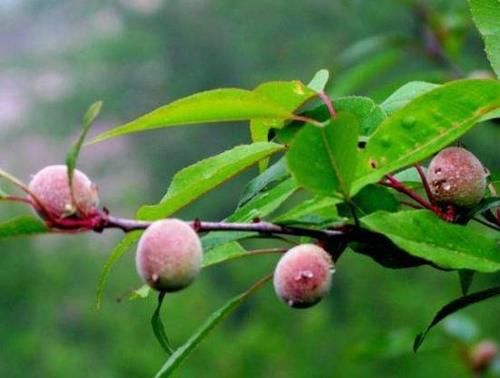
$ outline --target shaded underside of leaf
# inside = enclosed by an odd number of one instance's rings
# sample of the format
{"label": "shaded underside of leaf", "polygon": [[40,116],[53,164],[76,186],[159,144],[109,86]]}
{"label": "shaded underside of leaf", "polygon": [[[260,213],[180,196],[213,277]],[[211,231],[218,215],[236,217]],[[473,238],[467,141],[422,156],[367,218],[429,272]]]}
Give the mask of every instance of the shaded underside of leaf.
{"label": "shaded underside of leaf", "polygon": [[445,222],[432,213],[426,210],[418,210],[414,211],[402,211],[395,213],[377,212],[361,218],[361,223],[371,230],[383,234],[391,240],[398,246],[412,255],[426,260],[444,269],[466,269],[484,272],[494,272],[500,270],[499,238],[490,237],[483,233],[472,228]]}

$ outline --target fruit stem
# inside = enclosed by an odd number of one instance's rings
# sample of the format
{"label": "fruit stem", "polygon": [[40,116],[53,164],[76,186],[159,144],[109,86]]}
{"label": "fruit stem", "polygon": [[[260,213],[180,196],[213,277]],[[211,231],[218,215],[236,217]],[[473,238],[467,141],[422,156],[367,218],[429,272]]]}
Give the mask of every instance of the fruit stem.
{"label": "fruit stem", "polygon": [[337,115],[337,113],[333,105],[333,103],[326,93],[323,91],[321,91],[317,93],[319,98],[323,101],[327,108],[330,114],[330,118],[335,119]]}
{"label": "fruit stem", "polygon": [[424,171],[423,170],[422,166],[418,164],[415,164],[415,167],[418,173],[422,183],[428,199],[430,203],[434,203],[434,197],[431,190]]}

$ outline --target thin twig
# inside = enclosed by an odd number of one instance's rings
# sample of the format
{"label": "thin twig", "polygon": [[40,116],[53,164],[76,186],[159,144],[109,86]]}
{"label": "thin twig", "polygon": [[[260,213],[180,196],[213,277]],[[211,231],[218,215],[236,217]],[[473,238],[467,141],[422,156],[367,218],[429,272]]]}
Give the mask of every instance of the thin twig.
{"label": "thin twig", "polygon": [[415,167],[418,173],[422,183],[427,196],[429,201],[434,204],[434,197],[431,190],[424,171],[423,170],[422,166],[418,164],[415,164]]}

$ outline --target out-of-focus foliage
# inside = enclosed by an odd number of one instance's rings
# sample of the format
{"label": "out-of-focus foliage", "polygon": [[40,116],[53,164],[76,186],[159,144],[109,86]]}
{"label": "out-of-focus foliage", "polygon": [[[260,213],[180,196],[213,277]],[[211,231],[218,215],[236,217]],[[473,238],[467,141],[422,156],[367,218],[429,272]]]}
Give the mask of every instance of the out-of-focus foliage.
{"label": "out-of-focus foliage", "polygon": [[[466,1],[443,0],[437,1],[292,1],[168,0],[73,1],[9,0],[0,3],[0,128],[3,166],[24,179],[47,163],[61,162],[80,128],[80,117],[90,103],[102,98],[104,110],[96,125],[97,132],[122,124],[152,109],[194,92],[219,87],[254,87],[262,81],[300,78],[306,83],[318,68],[327,67],[333,73],[328,92],[334,95],[368,95],[380,101],[408,80],[440,83],[455,77],[489,75],[482,43],[472,23]],[[460,293],[456,274],[443,275],[425,268],[396,271],[385,270],[360,255],[348,253],[340,262],[330,297],[308,312],[292,311],[277,301],[269,287],[262,291],[211,335],[177,374],[188,377],[254,377],[258,376],[297,377],[468,377],[468,373],[460,360],[458,339],[440,327],[418,355],[411,354],[412,336],[426,325],[436,309]],[[101,312],[94,309],[94,291],[103,263],[118,235],[110,232],[106,236],[36,237],[2,242],[2,272],[0,276],[0,377],[141,377],[153,375],[165,355],[150,331],[149,320],[155,306],[154,300],[127,302],[128,293],[140,286],[130,252],[113,270]],[[162,130],[84,148],[78,162],[100,185],[102,201],[116,214],[131,215],[141,203],[156,203],[176,170],[248,140],[248,130],[242,125],[228,125],[210,129],[196,128]],[[204,270],[202,279],[186,292],[166,297],[164,320],[172,343],[179,346],[205,319],[209,313],[273,268],[276,258],[262,256]],[[235,208],[243,179],[227,185],[178,214],[186,218],[223,219]],[[484,123],[463,140],[492,171],[498,171],[497,147],[500,132],[497,124]],[[500,338],[497,316],[500,303],[493,301],[465,312],[481,327],[480,336]],[[498,276],[481,276],[474,281],[474,287],[499,285]],[[2,206],[2,220],[20,212],[17,205]]]}

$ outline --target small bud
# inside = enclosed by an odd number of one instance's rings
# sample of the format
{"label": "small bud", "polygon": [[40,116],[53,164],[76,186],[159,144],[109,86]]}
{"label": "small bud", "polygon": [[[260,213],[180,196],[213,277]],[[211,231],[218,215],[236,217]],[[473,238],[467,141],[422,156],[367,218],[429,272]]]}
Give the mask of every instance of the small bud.
{"label": "small bud", "polygon": [[191,284],[201,269],[202,255],[202,248],[200,240],[196,232],[186,223],[177,219],[167,219],[153,222],[143,234],[138,245],[136,257],[137,270],[142,279],[153,288],[160,291],[172,292],[180,290]]}
{"label": "small bud", "polygon": [[[97,208],[99,201],[97,188],[84,173],[78,170],[74,170],[72,185],[73,189],[74,201],[71,195],[68,178],[66,165],[52,165],[44,168],[34,175],[28,187],[31,192],[45,209],[53,216],[60,218],[80,213],[80,217],[88,214],[93,210]],[[42,217],[47,218],[48,215],[34,202],[35,209]]]}
{"label": "small bud", "polygon": [[291,307],[298,308],[305,308],[313,306],[317,303],[326,295],[330,288],[331,284],[331,277],[334,266],[330,255],[323,249],[318,246],[311,244],[302,244],[291,249],[284,254],[279,261],[276,267],[273,280],[275,291],[279,298]]}
{"label": "small bud", "polygon": [[486,172],[480,161],[471,153],[463,148],[455,147],[450,147],[443,150],[434,157],[430,163],[427,172],[427,180],[435,201],[440,204],[458,206],[456,207],[471,208],[478,204],[484,196],[486,185]]}

